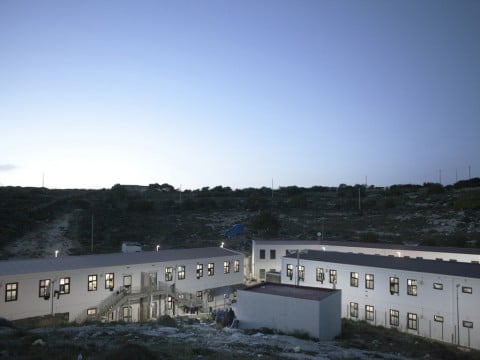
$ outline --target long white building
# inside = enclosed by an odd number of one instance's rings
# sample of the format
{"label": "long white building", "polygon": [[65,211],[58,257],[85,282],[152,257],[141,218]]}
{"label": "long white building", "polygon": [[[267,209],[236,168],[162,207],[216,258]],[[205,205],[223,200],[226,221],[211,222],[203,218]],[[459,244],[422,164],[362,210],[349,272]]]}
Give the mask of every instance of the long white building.
{"label": "long white building", "polygon": [[100,318],[104,320],[145,321],[166,314],[170,315],[203,311],[225,306],[235,300],[236,289],[244,283],[244,255],[228,249],[217,247],[206,248],[165,250],[149,252],[120,253],[80,256],[70,256],[54,258],[0,261],[0,290],[4,295],[3,301],[0,300],[0,317],[13,320],[63,313],[68,315],[69,321],[81,322],[89,318]]}
{"label": "long white building", "polygon": [[365,320],[374,325],[379,325],[450,343],[476,348],[480,348],[480,312],[477,305],[480,288],[480,267],[478,250],[468,254],[464,249],[441,248],[436,252],[431,248],[398,246],[392,247],[380,244],[299,242],[279,241],[256,241],[252,247],[252,263],[256,264],[252,273],[262,279],[263,272],[280,271],[281,283],[336,289],[342,289],[342,317],[357,320]]}

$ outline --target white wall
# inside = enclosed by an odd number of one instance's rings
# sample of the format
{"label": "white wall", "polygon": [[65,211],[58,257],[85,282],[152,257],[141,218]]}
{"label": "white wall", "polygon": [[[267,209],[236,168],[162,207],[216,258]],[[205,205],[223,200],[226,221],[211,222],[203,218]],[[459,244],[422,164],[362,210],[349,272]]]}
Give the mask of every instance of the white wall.
{"label": "white wall", "polygon": [[[350,301],[358,304],[358,320],[365,320],[365,305],[374,306],[375,317],[371,324],[397,328],[400,330],[426,337],[453,343],[457,343],[457,283],[458,285],[458,318],[460,325],[459,344],[476,348],[480,348],[480,313],[478,309],[478,295],[480,291],[480,279],[470,278],[463,278],[445,275],[433,274],[345,264],[300,260],[300,265],[305,266],[305,281],[300,281],[300,285],[318,287],[342,289],[342,317],[351,318],[349,309]],[[297,260],[290,258],[283,258],[282,263],[281,282],[287,284],[295,284]],[[417,280],[417,296],[407,295],[407,279]],[[407,329],[407,313],[417,314],[417,330]],[[399,294],[390,295],[390,277],[399,277]],[[399,310],[399,326],[390,326],[390,309]],[[366,289],[365,282],[365,274],[374,274],[374,289]],[[324,268],[325,274],[325,280],[323,284],[316,280],[316,267]],[[359,276],[358,288],[350,286],[350,272],[357,272]],[[329,283],[329,269],[337,269],[337,284]],[[286,275],[287,264],[292,264],[294,269],[294,275],[291,281]],[[463,321],[472,321],[474,327],[470,330],[463,326]],[[462,293],[462,287],[472,287],[472,294]],[[432,287],[434,283],[443,284],[443,290],[437,290]],[[435,315],[443,316],[444,323],[434,321]]]}
{"label": "white wall", "polygon": [[341,332],[340,308],[340,292],[336,292],[321,301],[295,298],[261,293],[245,290],[238,290],[238,302],[235,309],[240,328],[247,329],[252,329],[264,327],[278,330],[288,334],[297,331],[307,332],[312,337],[322,340],[331,340]]}

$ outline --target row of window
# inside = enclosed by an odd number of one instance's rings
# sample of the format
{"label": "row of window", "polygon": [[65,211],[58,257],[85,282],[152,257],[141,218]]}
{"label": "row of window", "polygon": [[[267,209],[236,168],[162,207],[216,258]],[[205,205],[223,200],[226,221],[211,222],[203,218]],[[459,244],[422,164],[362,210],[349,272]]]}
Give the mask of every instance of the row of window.
{"label": "row of window", "polygon": [[[18,291],[19,289],[18,282],[7,283],[5,287],[5,302],[16,301],[18,298]],[[51,294],[51,289],[52,283],[51,279],[43,279],[39,281],[39,297],[49,298]],[[61,294],[62,295],[70,293],[70,277],[63,277],[58,280],[59,287],[53,295]],[[98,274],[92,274],[87,276],[87,291],[97,291],[98,287]],[[114,273],[106,273],[104,280],[105,289],[113,290],[115,281],[115,277]],[[174,267],[165,267],[165,281],[173,281],[173,277]],[[176,266],[178,280],[182,280],[185,279],[185,265]],[[215,272],[215,263],[207,263],[207,276],[214,276]],[[203,276],[203,264],[196,264],[196,278],[199,279]],[[230,273],[231,269],[231,265],[230,261],[224,261],[223,268],[223,273],[226,274]],[[233,271],[237,273],[240,272],[240,261],[236,259],[233,263]],[[124,286],[127,287],[131,286],[131,276],[124,276]]]}
{"label": "row of window", "polygon": [[[389,325],[397,327],[400,325],[400,311],[393,309],[389,309]],[[407,328],[413,330],[417,330],[418,324],[418,318],[417,314],[413,313],[407,313]],[[370,305],[365,305],[365,320],[370,321],[375,321],[375,313],[374,306]],[[358,303],[350,302],[350,318],[359,318],[359,312]],[[473,322],[469,321],[462,321],[463,327],[469,328],[473,328]],[[434,321],[442,323],[444,322],[444,317],[440,315],[434,315]]]}
{"label": "row of window", "polygon": [[[259,258],[262,259],[266,259],[266,250],[264,249],[260,249],[259,254]],[[270,260],[272,260],[276,259],[276,251],[275,249],[271,249],[270,252]]]}
{"label": "row of window", "polygon": [[[400,285],[398,277],[389,277],[389,288],[391,294],[399,294],[399,287]],[[407,279],[407,294],[413,296],[417,296],[417,279]],[[365,274],[365,288],[373,290],[375,285],[374,274]],[[359,287],[359,272],[350,272],[350,287]],[[316,281],[323,283],[325,279],[324,269],[316,267]],[[331,269],[329,271],[329,283],[333,284],[337,284],[337,270]],[[299,264],[298,269],[298,281],[305,281],[305,267]],[[294,268],[292,264],[287,264],[287,272],[286,274],[292,281]],[[472,294],[472,288],[470,287],[462,286],[462,293]],[[443,290],[443,284],[439,283],[434,283],[432,287],[436,290]]]}

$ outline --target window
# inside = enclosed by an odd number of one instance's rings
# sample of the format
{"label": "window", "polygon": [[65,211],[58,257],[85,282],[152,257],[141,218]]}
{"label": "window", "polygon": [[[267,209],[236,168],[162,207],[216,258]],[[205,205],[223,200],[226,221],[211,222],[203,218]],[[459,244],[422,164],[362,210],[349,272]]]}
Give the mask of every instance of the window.
{"label": "window", "polygon": [[300,281],[304,281],[305,279],[305,267],[303,265],[299,265],[298,270],[298,280]]}
{"label": "window", "polygon": [[468,328],[473,328],[473,322],[469,321],[464,321],[462,322],[463,326],[463,327]]}
{"label": "window", "polygon": [[88,291],[96,291],[97,289],[97,275],[88,275]]}
{"label": "window", "polygon": [[214,301],[214,297],[213,294],[209,293],[208,292],[207,300],[208,302],[212,302]]}
{"label": "window", "polygon": [[39,280],[39,297],[48,298],[50,295],[50,279]]}
{"label": "window", "polygon": [[87,309],[87,316],[91,317],[96,315],[97,313],[97,309],[95,308],[91,308]]}
{"label": "window", "polygon": [[259,272],[260,279],[265,279],[266,277],[266,270],[264,269],[260,269]]}
{"label": "window", "polygon": [[201,291],[197,291],[196,293],[196,297],[198,301],[202,301],[203,296],[203,292]]}
{"label": "window", "polygon": [[359,278],[359,274],[356,272],[351,272],[350,275],[350,286],[353,287],[358,287]]}
{"label": "window", "polygon": [[132,283],[132,276],[130,275],[125,275],[123,278],[123,285],[127,290],[128,291],[130,290]]}
{"label": "window", "polygon": [[417,281],[413,279],[407,279],[407,293],[408,295],[417,296]]}
{"label": "window", "polygon": [[358,303],[352,302],[350,302],[350,317],[357,318],[358,318]]}
{"label": "window", "polygon": [[289,279],[292,280],[293,276],[293,265],[291,264],[287,264],[287,274],[286,274]]}
{"label": "window", "polygon": [[203,277],[203,264],[197,264],[196,267],[196,278],[199,279],[202,277]]}
{"label": "window", "polygon": [[271,249],[270,252],[270,259],[276,259],[276,251],[275,249]]}
{"label": "window", "polygon": [[399,326],[399,311],[397,310],[390,309],[390,325],[393,326]]}
{"label": "window", "polygon": [[213,276],[214,274],[214,263],[208,263],[207,270],[207,272],[208,276]]}
{"label": "window", "polygon": [[444,321],[444,317],[439,315],[434,315],[434,320],[435,322],[439,322],[443,323]]}
{"label": "window", "polygon": [[433,289],[438,290],[443,290],[443,284],[439,283],[434,283],[433,285]]}
{"label": "window", "polygon": [[18,298],[18,284],[17,282],[15,283],[7,283],[5,289],[5,301],[7,302],[12,301],[16,301]]}
{"label": "window", "polygon": [[368,305],[366,305],[365,308],[365,320],[369,321],[373,321],[374,319],[374,306]]}
{"label": "window", "polygon": [[472,288],[470,287],[466,287],[462,286],[462,293],[472,294]]}
{"label": "window", "polygon": [[182,280],[185,279],[185,267],[184,265],[180,265],[179,267],[178,265],[178,280]]}
{"label": "window", "polygon": [[413,330],[417,330],[417,314],[409,313],[407,315],[407,328]]}
{"label": "window", "polygon": [[390,277],[390,291],[391,295],[395,294],[399,294],[399,278],[397,277]]}
{"label": "window", "polygon": [[226,274],[230,273],[230,261],[224,261],[224,274]]}
{"label": "window", "polygon": [[60,278],[59,281],[59,288],[60,294],[69,294],[70,292],[70,277],[65,277],[67,278]]}
{"label": "window", "polygon": [[323,285],[324,278],[325,280],[324,269],[322,268],[316,268],[316,281],[318,281],[322,283]]}
{"label": "window", "polygon": [[240,262],[239,260],[235,260],[234,263],[234,272],[240,272]]}
{"label": "window", "polygon": [[173,268],[171,267],[166,267],[165,270],[165,281],[172,281],[173,279]]}
{"label": "window", "polygon": [[333,284],[336,284],[337,280],[337,271],[335,270],[329,270],[329,282]]}
{"label": "window", "polygon": [[365,277],[365,288],[368,289],[374,289],[374,275],[372,274],[366,274]]}
{"label": "window", "polygon": [[132,318],[132,308],[129,306],[124,306],[122,309],[123,320],[127,322],[131,322]]}
{"label": "window", "polygon": [[168,296],[167,299],[167,308],[168,310],[172,310],[173,306],[173,298],[170,296]]}
{"label": "window", "polygon": [[114,288],[114,273],[106,273],[105,276],[105,289],[108,289],[113,290]]}
{"label": "window", "polygon": [[265,259],[265,249],[260,249],[260,251],[259,255],[260,259]]}

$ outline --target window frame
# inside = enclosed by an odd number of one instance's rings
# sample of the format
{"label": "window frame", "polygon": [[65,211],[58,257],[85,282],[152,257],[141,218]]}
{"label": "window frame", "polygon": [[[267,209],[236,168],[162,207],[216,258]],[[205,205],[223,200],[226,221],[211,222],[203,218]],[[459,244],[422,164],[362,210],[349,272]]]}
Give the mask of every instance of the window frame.
{"label": "window frame", "polygon": [[433,283],[433,289],[436,290],[443,290],[443,284],[441,283]]}
{"label": "window frame", "polygon": [[368,321],[374,321],[375,319],[375,307],[372,305],[365,305],[365,320]]}
{"label": "window frame", "polygon": [[305,280],[305,266],[303,265],[298,265],[298,281],[300,281],[304,282]]}
{"label": "window frame", "polygon": [[59,294],[63,295],[70,294],[70,277],[62,277],[64,278],[59,278]]}
{"label": "window frame", "polygon": [[324,269],[320,267],[317,267],[316,270],[316,281],[320,282],[322,285],[325,280],[325,276]]}
{"label": "window frame", "polygon": [[394,276],[390,276],[392,277],[389,277],[389,290],[391,295],[398,294],[399,294],[399,290],[400,286],[399,277]]}
{"label": "window frame", "polygon": [[444,321],[444,316],[440,315],[434,315],[434,321],[437,322],[443,323]]}
{"label": "window frame", "polygon": [[208,263],[207,266],[207,275],[210,276],[214,276],[215,270],[215,263]]}
{"label": "window frame", "polygon": [[287,264],[286,272],[286,276],[291,280],[293,279],[293,264]]}
{"label": "window frame", "polygon": [[185,280],[186,276],[186,269],[185,265],[179,265],[177,268],[177,280]]}
{"label": "window frame", "polygon": [[229,274],[230,272],[230,262],[229,260],[225,260],[223,265],[224,269],[224,274]]}
{"label": "window frame", "polygon": [[350,272],[350,287],[357,287],[358,289],[359,283],[359,273],[357,272]]}
{"label": "window frame", "polygon": [[358,303],[354,302],[350,302],[349,311],[350,317],[352,318],[356,318],[358,319],[359,314],[359,310]]}
{"label": "window frame", "polygon": [[6,283],[5,286],[5,302],[10,302],[19,300],[18,299],[18,293],[19,289],[18,282],[13,282],[9,283]]}
{"label": "window frame", "polygon": [[473,321],[471,321],[463,320],[462,322],[462,326],[466,328],[470,328],[469,329],[474,327]]}
{"label": "window frame", "polygon": [[89,292],[96,291],[97,291],[98,287],[98,278],[97,274],[92,274],[88,275],[88,284],[87,289]]}
{"label": "window frame", "polygon": [[337,270],[335,269],[330,269],[329,272],[329,283],[334,284],[338,283],[337,282]]}
{"label": "window frame", "polygon": [[418,315],[414,313],[407,313],[407,329],[412,330],[417,330],[418,328]]}
{"label": "window frame", "polygon": [[417,296],[418,294],[418,284],[416,279],[407,279],[407,295],[412,296]]}
{"label": "window frame", "polygon": [[365,274],[365,288],[373,290],[374,288],[374,274]]}
{"label": "window frame", "polygon": [[51,279],[42,279],[40,280],[39,281],[39,297],[44,298],[50,297],[50,289]]}
{"label": "window frame", "polygon": [[266,259],[266,250],[264,249],[260,249],[259,252],[259,259],[264,260]]}
{"label": "window frame", "polygon": [[166,267],[165,270],[165,280],[166,282],[173,281],[173,267]]}
{"label": "window frame", "polygon": [[201,263],[197,263],[196,266],[196,278],[199,279],[202,277],[203,277],[203,264]]}
{"label": "window frame", "polygon": [[235,261],[234,259],[234,271],[235,273],[240,272],[240,260],[236,259]]}
{"label": "window frame", "polygon": [[399,327],[400,321],[400,314],[399,310],[394,309],[390,309],[389,314],[389,322],[390,326],[392,326]]}
{"label": "window frame", "polygon": [[276,250],[274,249],[270,249],[270,260],[275,260],[276,258]]}
{"label": "window frame", "polygon": [[462,286],[462,293],[468,294],[472,294],[473,292],[473,291],[472,287],[464,286]]}
{"label": "window frame", "polygon": [[114,273],[106,273],[105,276],[105,289],[113,290],[114,289],[115,277]]}

